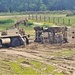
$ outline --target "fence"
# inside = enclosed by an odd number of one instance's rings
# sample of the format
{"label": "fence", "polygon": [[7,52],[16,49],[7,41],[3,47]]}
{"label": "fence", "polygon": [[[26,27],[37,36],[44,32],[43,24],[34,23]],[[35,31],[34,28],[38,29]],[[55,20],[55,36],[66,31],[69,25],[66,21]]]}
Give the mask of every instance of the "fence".
{"label": "fence", "polygon": [[41,15],[43,16],[39,15],[28,15],[28,19],[34,20],[38,22],[49,22],[61,25],[64,25],[71,26],[69,25],[74,26],[75,22],[75,19],[68,18],[66,17],[53,17],[45,16]]}

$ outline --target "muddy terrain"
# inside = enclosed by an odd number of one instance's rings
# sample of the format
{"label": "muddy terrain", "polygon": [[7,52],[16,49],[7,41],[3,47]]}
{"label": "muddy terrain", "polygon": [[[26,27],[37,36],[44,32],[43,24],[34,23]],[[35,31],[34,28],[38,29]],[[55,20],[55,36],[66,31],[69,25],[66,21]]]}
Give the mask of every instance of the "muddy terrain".
{"label": "muddy terrain", "polygon": [[[30,67],[36,69],[36,72],[40,74],[38,75],[45,75],[43,74],[48,75],[73,75],[75,70],[75,45],[66,44],[60,45],[55,45],[43,44],[45,45],[36,43],[31,43],[25,47],[23,46],[15,48],[10,48],[12,47],[8,48],[1,48],[0,51],[0,74],[3,75],[10,75],[17,74],[24,75],[24,73],[22,74],[20,73],[12,66],[14,62],[18,63],[20,66],[24,66],[22,67],[20,68],[27,67],[32,66]],[[40,72],[42,69],[46,69],[45,65],[46,67],[46,65],[50,65],[55,67],[56,69],[51,72],[47,72],[45,73],[44,71]],[[31,63],[30,62],[32,61],[36,61],[42,63],[43,65],[41,66],[44,66],[40,69],[38,68],[37,70],[37,67],[33,67]],[[15,69],[16,71],[15,73],[13,69]],[[54,73],[56,72],[60,73],[58,74]],[[35,64],[34,62],[33,66]],[[33,73],[31,74],[33,75]],[[36,75],[35,73],[34,75]]]}

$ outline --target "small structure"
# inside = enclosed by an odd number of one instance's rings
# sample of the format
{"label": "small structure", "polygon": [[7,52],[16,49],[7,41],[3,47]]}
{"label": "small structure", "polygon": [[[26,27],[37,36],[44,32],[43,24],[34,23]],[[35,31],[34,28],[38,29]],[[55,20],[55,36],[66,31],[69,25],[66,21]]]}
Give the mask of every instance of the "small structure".
{"label": "small structure", "polygon": [[70,43],[74,43],[75,41],[75,28],[61,27],[51,27],[45,28],[37,26],[38,27],[34,27],[35,33],[35,42],[48,43],[53,44],[57,44]]}

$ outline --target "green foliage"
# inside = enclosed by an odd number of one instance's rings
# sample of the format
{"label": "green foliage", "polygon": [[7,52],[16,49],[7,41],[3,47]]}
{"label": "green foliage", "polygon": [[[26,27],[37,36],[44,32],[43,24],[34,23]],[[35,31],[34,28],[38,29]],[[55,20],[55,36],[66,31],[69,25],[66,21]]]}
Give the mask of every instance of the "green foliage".
{"label": "green foliage", "polygon": [[13,23],[15,21],[11,19],[3,19],[5,20],[0,20],[0,24],[11,23]]}
{"label": "green foliage", "polygon": [[4,24],[0,24],[0,30],[6,30],[7,28],[11,28],[13,25],[11,23],[8,23]]}
{"label": "green foliage", "polygon": [[41,26],[46,28],[50,26],[46,24],[45,24],[44,24]]}
{"label": "green foliage", "polygon": [[52,10],[74,10],[75,8],[75,0],[1,0],[0,3],[0,12],[8,12],[21,11],[19,12],[26,11],[39,11]]}
{"label": "green foliage", "polygon": [[70,13],[66,15],[66,17],[73,16],[75,16],[75,13]]}
{"label": "green foliage", "polygon": [[29,26],[33,25],[33,22],[28,21],[28,26]]}

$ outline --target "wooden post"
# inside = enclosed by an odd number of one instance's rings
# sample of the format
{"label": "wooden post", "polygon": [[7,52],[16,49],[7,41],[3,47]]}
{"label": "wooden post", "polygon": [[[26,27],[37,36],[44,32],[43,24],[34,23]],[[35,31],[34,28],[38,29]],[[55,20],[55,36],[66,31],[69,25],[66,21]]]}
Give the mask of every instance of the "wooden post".
{"label": "wooden post", "polygon": [[41,20],[41,14],[40,16],[40,22]]}
{"label": "wooden post", "polygon": [[46,17],[44,15],[44,23],[46,21]]}
{"label": "wooden post", "polygon": [[49,23],[50,21],[50,16],[49,18]]}
{"label": "wooden post", "polygon": [[59,20],[60,18],[58,16],[58,23],[59,25]]}
{"label": "wooden post", "polygon": [[68,24],[70,25],[70,21],[71,22],[69,18],[68,20]]}
{"label": "wooden post", "polygon": [[55,18],[53,16],[53,24],[55,22]]}
{"label": "wooden post", "polygon": [[64,23],[64,18],[63,20],[63,25]]}
{"label": "wooden post", "polygon": [[32,14],[32,19],[33,21],[34,17]]}
{"label": "wooden post", "polygon": [[36,22],[37,20],[37,14],[36,16]]}
{"label": "wooden post", "polygon": [[30,19],[30,15],[29,13],[28,19]]}

